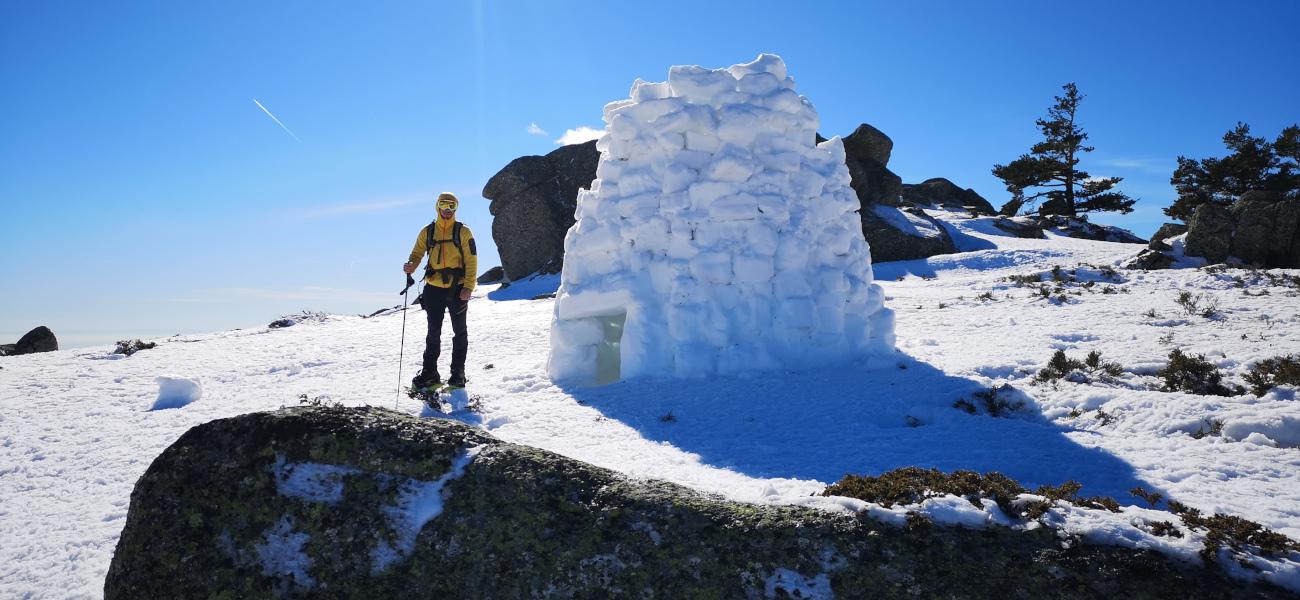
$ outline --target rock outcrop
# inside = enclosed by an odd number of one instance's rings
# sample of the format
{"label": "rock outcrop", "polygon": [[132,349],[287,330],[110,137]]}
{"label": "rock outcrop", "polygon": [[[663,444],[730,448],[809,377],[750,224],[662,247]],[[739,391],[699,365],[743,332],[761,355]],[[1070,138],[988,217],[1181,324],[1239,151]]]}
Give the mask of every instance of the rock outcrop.
{"label": "rock outcrop", "polygon": [[6,344],[0,345],[0,356],[29,354],[41,352],[58,351],[58,345],[57,338],[47,326],[38,326],[24,335],[14,344]]}
{"label": "rock outcrop", "polygon": [[476,279],[476,283],[481,284],[492,284],[501,282],[505,279],[503,267],[499,266],[490,269]]}
{"label": "rock outcrop", "polygon": [[469,426],[443,419],[419,419],[378,408],[297,407],[208,422],[191,429],[157,458],[135,486],[127,519],[105,582],[105,598],[329,597],[334,598],[740,598],[785,597],[856,598],[978,597],[1113,598],[1267,598],[1288,596],[1275,588],[1226,579],[1219,571],[1179,563],[1152,552],[1085,544],[1044,528],[1028,531],[928,526],[902,528],[855,516],[798,508],[731,503],[664,482],[637,480],[533,448],[505,443]]}
{"label": "rock outcrop", "polygon": [[953,212],[967,211],[975,215],[993,215],[997,213],[990,203],[971,188],[963,189],[947,179],[941,177],[929,179],[919,184],[902,184],[902,197],[906,202],[920,206],[934,206]]}
{"label": "rock outcrop", "polygon": [[1019,238],[1034,239],[1045,239],[1045,234],[1041,223],[1030,217],[999,216],[992,221],[993,226],[1000,230]]}
{"label": "rock outcrop", "polygon": [[846,154],[846,162],[851,178],[851,185],[864,207],[875,204],[891,206],[900,206],[903,185],[900,177],[887,169],[887,165],[892,152],[893,142],[887,135],[870,125],[863,123],[850,134],[842,139]]}
{"label": "rock outcrop", "polygon": [[1181,235],[1187,232],[1187,226],[1182,224],[1172,223],[1164,223],[1152,236],[1148,245],[1149,250],[1162,251],[1167,251],[1173,248],[1163,240]]}
{"label": "rock outcrop", "polygon": [[992,222],[994,226],[1017,237],[1032,238],[1044,238],[1044,231],[1050,231],[1055,234],[1080,239],[1121,243],[1144,244],[1149,242],[1122,228],[1092,223],[1083,215],[1072,217],[1057,215],[1039,216],[1035,214],[1016,217],[1000,216]]}
{"label": "rock outcrop", "polygon": [[1300,268],[1300,198],[1293,197],[1289,199],[1280,194],[1264,192],[1248,192],[1230,208],[1235,224],[1229,253],[1247,264],[1256,264],[1269,268]]}
{"label": "rock outcrop", "polygon": [[903,201],[904,186],[900,177],[886,168],[892,152],[893,142],[887,135],[865,122],[843,139],[846,161],[851,180],[850,185],[855,192],[861,205],[861,217],[863,234],[871,248],[872,263],[923,258],[940,254],[955,253],[957,249],[949,233],[934,219],[919,208]]}
{"label": "rock outcrop", "polygon": [[511,281],[536,273],[557,273],[562,267],[563,237],[573,223],[578,190],[589,186],[595,177],[599,154],[593,141],[587,143],[564,146],[544,156],[526,156],[514,160],[487,182],[481,195],[491,201],[489,209],[493,217],[492,235],[499,252],[505,274]]}
{"label": "rock outcrop", "polygon": [[1267,268],[1300,268],[1300,197],[1271,192],[1254,191],[1245,193],[1238,201],[1227,207],[1210,203],[1197,206],[1188,222],[1184,252],[1189,256],[1204,257],[1209,263],[1223,263],[1231,260]]}
{"label": "rock outcrop", "polygon": [[883,205],[865,205],[861,212],[863,233],[870,244],[872,263],[916,259],[956,252],[955,245],[949,233],[939,221],[925,213],[922,209],[910,206],[897,207]]}
{"label": "rock outcrop", "polygon": [[1234,225],[1231,213],[1225,207],[1210,203],[1206,203],[1197,207],[1188,223],[1188,229],[1185,245],[1185,255],[1204,257],[1211,263],[1224,263],[1230,254]]}

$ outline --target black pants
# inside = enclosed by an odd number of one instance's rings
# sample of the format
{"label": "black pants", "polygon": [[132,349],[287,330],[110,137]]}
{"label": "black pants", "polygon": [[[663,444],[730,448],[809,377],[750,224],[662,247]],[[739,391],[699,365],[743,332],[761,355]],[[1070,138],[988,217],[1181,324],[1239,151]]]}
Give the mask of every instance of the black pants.
{"label": "black pants", "polygon": [[468,302],[458,299],[463,285],[454,285],[449,288],[441,288],[425,283],[421,298],[421,305],[426,312],[428,327],[426,346],[423,357],[423,374],[430,377],[437,372],[437,362],[440,355],[440,340],[444,311],[450,313],[453,334],[451,368],[451,374],[464,375],[468,346],[466,318]]}

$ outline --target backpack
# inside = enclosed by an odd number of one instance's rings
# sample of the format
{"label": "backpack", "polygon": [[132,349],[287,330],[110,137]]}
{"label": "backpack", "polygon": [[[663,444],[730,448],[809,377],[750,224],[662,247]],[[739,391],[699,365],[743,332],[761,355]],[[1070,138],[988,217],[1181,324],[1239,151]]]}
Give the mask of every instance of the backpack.
{"label": "backpack", "polygon": [[435,240],[434,235],[436,220],[428,226],[426,233],[426,248],[432,260],[435,245],[451,242],[460,254],[462,258],[462,266],[454,268],[433,269],[429,261],[425,264],[425,279],[430,279],[434,273],[441,273],[444,283],[454,283],[465,275],[464,262],[464,253],[460,239],[463,225],[460,221],[453,222],[450,240]]}

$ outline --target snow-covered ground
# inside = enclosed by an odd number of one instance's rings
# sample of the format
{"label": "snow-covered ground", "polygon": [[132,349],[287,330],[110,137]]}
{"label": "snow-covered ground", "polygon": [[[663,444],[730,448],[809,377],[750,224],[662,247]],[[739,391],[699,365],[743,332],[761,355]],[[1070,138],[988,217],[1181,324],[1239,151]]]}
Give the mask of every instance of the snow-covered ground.
{"label": "snow-covered ground", "polygon": [[[1300,539],[1300,402],[1293,387],[1227,398],[1163,392],[1155,375],[1173,348],[1208,357],[1236,384],[1254,361],[1300,351],[1300,302],[1296,289],[1260,283],[1238,289],[1231,276],[1198,270],[1120,272],[1109,281],[1101,270],[1135,254],[1140,246],[1070,239],[1026,240],[998,234],[987,222],[942,215],[965,253],[875,266],[897,318],[898,355],[864,362],[691,380],[638,379],[595,388],[558,388],[545,374],[553,300],[530,298],[555,289],[555,279],[481,287],[470,307],[470,395],[478,397],[478,412],[460,416],[505,440],[543,448],[635,476],[661,478],[742,501],[794,503],[831,509],[864,508],[860,501],[809,496],[848,473],[872,474],[907,465],[1007,473],[1029,487],[1074,479],[1084,484],[1083,495],[1111,495],[1124,503],[1143,504],[1128,492],[1138,485],[1199,509],[1237,514]],[[287,327],[157,339],[160,346],[123,358],[102,347],[0,359],[0,597],[98,598],[136,481],[159,453],[189,428],[213,419],[299,404],[299,395],[350,405],[380,405],[420,415],[421,405],[396,393],[401,312],[372,318],[332,316]],[[1170,516],[1133,505],[1118,514],[1061,507],[1048,517],[1064,528],[1121,544],[1158,548],[1194,561],[1200,539],[1156,537],[1133,525]],[[1092,349],[1126,368],[1119,378],[1091,383],[1031,384],[1032,378],[1057,348],[1080,360]],[[1006,382],[1024,394],[1029,409],[1007,419],[953,409],[955,401]],[[1080,279],[1063,302],[1005,280],[1006,276],[1049,272],[1056,265]],[[1000,520],[1000,513],[941,497],[924,506],[938,521],[979,525]],[[418,368],[425,315],[414,310],[408,314],[404,379]],[[1282,560],[1258,563],[1270,579],[1300,590],[1300,563]],[[1204,295],[1200,304],[1217,303],[1218,317],[1189,316],[1174,301],[1181,289]],[[164,397],[182,389],[184,401],[159,402],[159,377],[168,377]],[[1215,421],[1222,421],[1222,435],[1192,436]],[[901,519],[902,509],[872,509],[880,518]]]}

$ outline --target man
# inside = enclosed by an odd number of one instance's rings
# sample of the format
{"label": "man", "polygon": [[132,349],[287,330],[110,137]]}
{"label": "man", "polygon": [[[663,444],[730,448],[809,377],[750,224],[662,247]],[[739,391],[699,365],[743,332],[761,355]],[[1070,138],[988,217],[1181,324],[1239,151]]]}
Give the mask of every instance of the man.
{"label": "man", "polygon": [[417,265],[427,253],[428,257],[424,273],[424,287],[419,300],[427,315],[428,327],[422,369],[412,381],[412,387],[418,389],[441,384],[437,363],[440,353],[440,338],[444,311],[450,314],[453,334],[450,378],[446,381],[449,387],[465,387],[465,364],[468,347],[466,319],[468,303],[476,282],[477,268],[476,245],[470,229],[454,219],[459,200],[450,192],[439,193],[436,203],[438,216],[435,221],[421,230],[403,270],[408,275],[413,273]]}

